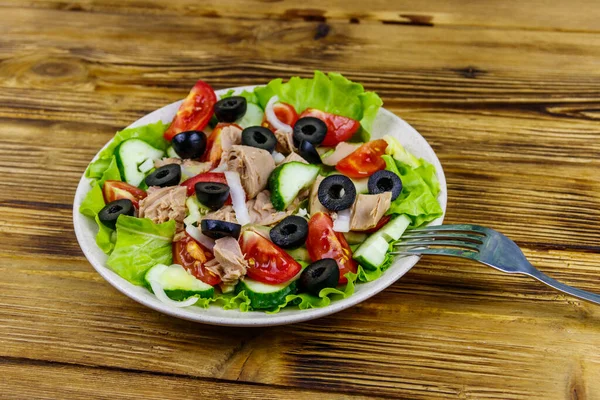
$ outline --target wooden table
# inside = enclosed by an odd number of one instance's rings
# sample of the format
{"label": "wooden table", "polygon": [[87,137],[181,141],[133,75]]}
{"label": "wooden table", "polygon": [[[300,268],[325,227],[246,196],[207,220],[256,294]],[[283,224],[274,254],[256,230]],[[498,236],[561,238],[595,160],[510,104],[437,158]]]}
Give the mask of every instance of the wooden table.
{"label": "wooden table", "polygon": [[481,266],[457,260],[426,257],[402,279],[382,293],[347,311],[308,323],[274,328],[236,329],[207,326],[171,318],[144,307],[117,292],[94,271],[79,249],[72,227],[72,201],[77,182],[92,156],[116,131],[149,112],[184,96],[199,77],[219,88],[266,82],[274,77],[309,76],[314,69],[338,71],[380,93],[387,107],[418,129],[435,148],[447,175],[449,199],[446,223],[477,223],[495,228],[514,238],[534,264],[555,278],[587,290],[600,291],[600,9],[598,0],[556,1],[491,0],[486,2],[353,0],[256,1],[224,0],[79,0],[0,0],[0,398],[28,399],[47,398],[253,398],[310,399],[321,398],[600,399],[600,308],[560,294],[526,278],[507,276]]}

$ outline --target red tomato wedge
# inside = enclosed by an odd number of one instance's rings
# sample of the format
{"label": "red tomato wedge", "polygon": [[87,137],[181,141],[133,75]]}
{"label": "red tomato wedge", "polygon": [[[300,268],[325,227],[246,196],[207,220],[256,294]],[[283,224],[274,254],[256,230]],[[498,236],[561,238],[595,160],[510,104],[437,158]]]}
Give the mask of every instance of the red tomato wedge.
{"label": "red tomato wedge", "polygon": [[321,146],[334,146],[341,142],[347,141],[357,132],[360,127],[360,122],[349,118],[337,115],[314,109],[308,108],[300,115],[300,118],[311,116],[320,119],[327,124],[328,131],[324,140],[321,144]]}
{"label": "red tomato wedge", "polygon": [[181,132],[193,130],[200,130],[204,129],[212,117],[214,106],[217,100],[214,90],[205,82],[199,80],[192,89],[179,108],[175,117],[168,129],[164,134],[164,138],[169,141],[177,134]]}
{"label": "red tomato wedge", "polygon": [[108,180],[104,182],[103,191],[104,198],[106,203],[121,199],[128,199],[132,201],[133,205],[137,208],[139,208],[139,201],[147,196],[147,193],[143,190],[124,182],[112,180]]}
{"label": "red tomato wedge", "polygon": [[339,284],[343,284],[347,283],[347,279],[344,275],[350,272],[356,273],[358,266],[357,262],[352,257],[352,252],[343,234],[333,230],[333,222],[330,216],[322,211],[313,215],[309,221],[308,226],[308,238],[306,244],[307,249],[310,257],[313,262],[326,258],[331,258],[337,261],[340,271],[340,277]]}
{"label": "red tomato wedge", "polygon": [[267,239],[256,232],[251,230],[246,230],[242,235],[240,239],[240,245],[245,257],[249,264],[246,275],[250,278],[263,283],[272,284],[277,284],[289,281],[301,271],[301,265],[293,259],[290,255]]}
{"label": "red tomato wedge", "polygon": [[[218,172],[209,172],[205,173],[202,173],[188,179],[180,184],[182,186],[186,186],[187,190],[187,196],[195,195],[195,187],[196,183],[203,182],[211,182],[227,184],[226,178],[224,173]],[[225,204],[231,204],[231,199],[229,198]]]}
{"label": "red tomato wedge", "polygon": [[385,169],[386,165],[381,156],[384,155],[388,143],[382,139],[378,139],[364,144],[352,153],[338,162],[335,169],[351,178],[365,178],[380,170]]}
{"label": "red tomato wedge", "polygon": [[212,286],[218,285],[221,281],[221,278],[205,268],[204,264],[208,261],[214,258],[213,254],[207,249],[188,235],[186,234],[185,238],[179,241],[173,243],[172,247],[173,251],[173,262],[182,266],[189,272],[198,279]]}
{"label": "red tomato wedge", "polygon": [[[293,127],[299,118],[299,117],[294,107],[287,103],[279,102],[273,105],[273,110],[278,120],[292,127]],[[262,126],[266,127],[269,129],[274,130],[266,119],[266,114],[263,118]]]}
{"label": "red tomato wedge", "polygon": [[384,215],[378,222],[376,226],[372,228],[362,231],[363,232],[369,234],[377,232],[380,229],[384,226],[390,221],[391,217],[390,215]]}
{"label": "red tomato wedge", "polygon": [[242,130],[240,126],[236,124],[222,123],[218,123],[210,134],[207,139],[207,143],[205,152],[202,158],[202,161],[207,162],[211,162],[214,168],[220,163],[222,155],[221,133],[223,129],[228,126],[234,126]]}

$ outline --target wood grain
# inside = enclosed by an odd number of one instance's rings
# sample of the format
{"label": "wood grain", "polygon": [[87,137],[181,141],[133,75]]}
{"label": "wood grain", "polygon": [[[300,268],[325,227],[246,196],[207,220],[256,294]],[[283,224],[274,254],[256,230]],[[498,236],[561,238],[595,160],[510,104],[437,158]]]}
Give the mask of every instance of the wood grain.
{"label": "wood grain", "polygon": [[219,88],[266,82],[274,77],[309,76],[315,68],[340,72],[382,95],[386,107],[409,122],[432,144],[444,167],[448,183],[448,223],[477,223],[497,228],[516,240],[532,263],[551,276],[582,289],[600,292],[600,179],[597,172],[600,165],[600,28],[597,1],[560,2],[503,0],[483,2],[409,1],[305,1],[300,5],[292,1],[93,0],[0,0],[0,347],[0,398],[245,398],[568,399],[596,399],[600,390],[600,308],[557,293],[527,278],[508,276],[482,266],[453,259],[425,257],[405,277],[378,295],[345,312],[307,323],[277,328],[233,329],[199,325],[161,315],[128,299],[104,282],[82,255],[72,229],[72,202],[77,182],[91,158],[115,132],[153,110],[183,97],[199,77]]}

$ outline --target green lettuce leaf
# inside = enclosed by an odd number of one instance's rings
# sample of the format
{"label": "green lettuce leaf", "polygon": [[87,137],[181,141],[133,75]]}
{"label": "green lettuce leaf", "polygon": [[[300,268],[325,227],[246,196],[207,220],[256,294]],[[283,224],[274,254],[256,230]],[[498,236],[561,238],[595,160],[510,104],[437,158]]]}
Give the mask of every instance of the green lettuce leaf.
{"label": "green lettuce leaf", "polygon": [[103,187],[104,182],[108,180],[112,180],[121,181],[121,177],[115,156],[112,156],[108,165],[102,174],[99,180],[96,182],[98,185]]}
{"label": "green lettuce leaf", "polygon": [[105,205],[102,189],[100,185],[95,185],[86,195],[79,208],[79,212],[88,217],[94,218],[98,213]]}
{"label": "green lettuce leaf", "polygon": [[106,254],[110,254],[114,248],[115,244],[115,237],[114,233],[115,231],[101,223],[98,216],[96,214],[95,219],[99,229],[96,238],[96,243],[101,250]]}
{"label": "green lettuce leaf", "polygon": [[260,106],[264,109],[272,96],[277,95],[280,101],[291,104],[299,114],[308,108],[313,108],[360,121],[362,129],[361,136],[364,141],[369,139],[371,128],[378,111],[383,102],[375,92],[365,92],[362,85],[349,80],[338,73],[330,73],[326,75],[320,71],[315,71],[313,78],[307,79],[293,76],[288,82],[283,83],[282,79],[276,79],[269,82],[266,86],[256,88],[254,92],[258,100]]}
{"label": "green lettuce leaf", "polygon": [[439,217],[443,214],[442,208],[437,200],[437,195],[439,192],[439,183],[435,175],[435,169],[431,164],[422,159],[419,160],[420,166],[415,169],[387,155],[382,156],[386,163],[386,169],[395,173],[401,178],[403,185],[402,191],[399,197],[393,201],[387,214],[406,214],[412,219],[411,227],[418,227]]}
{"label": "green lettuce leaf", "polygon": [[150,219],[133,217],[122,215],[117,219],[116,232],[116,243],[113,251],[107,261],[108,266],[122,277],[135,285],[144,286],[144,276],[148,269],[157,264],[172,265],[172,240],[175,233],[175,221],[173,220],[160,224],[153,223]]}
{"label": "green lettuce leaf", "polygon": [[117,132],[110,144],[106,148],[100,152],[98,159],[90,164],[86,171],[86,177],[93,179],[100,179],[110,164],[115,150],[121,142],[133,138],[137,138],[146,142],[156,148],[164,151],[169,147],[170,143],[164,139],[163,134],[169,125],[158,121],[158,122],[134,128],[130,128]]}

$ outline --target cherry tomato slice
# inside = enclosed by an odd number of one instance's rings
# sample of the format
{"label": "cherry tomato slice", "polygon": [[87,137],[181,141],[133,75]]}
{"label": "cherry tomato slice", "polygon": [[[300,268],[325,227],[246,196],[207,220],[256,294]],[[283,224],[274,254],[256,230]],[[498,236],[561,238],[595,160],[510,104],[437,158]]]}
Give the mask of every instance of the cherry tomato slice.
{"label": "cherry tomato slice", "polygon": [[180,184],[182,186],[186,186],[187,190],[187,196],[192,196],[195,192],[195,187],[196,183],[203,182],[211,182],[227,184],[226,178],[224,173],[218,172],[205,172],[207,173],[202,173],[188,179]]}
{"label": "cherry tomato slice", "polygon": [[[292,127],[293,127],[299,118],[299,117],[294,107],[288,103],[278,102],[273,107],[274,113],[278,120]],[[274,130],[266,119],[266,116],[264,116],[262,126],[266,127],[269,129]]]}
{"label": "cherry tomato slice", "polygon": [[306,244],[307,249],[310,257],[313,262],[326,258],[330,258],[335,259],[340,269],[340,277],[339,284],[343,284],[347,283],[347,279],[344,275],[349,272],[356,273],[358,266],[357,262],[352,258],[352,252],[343,234],[333,230],[333,222],[330,216],[322,211],[313,215],[309,221],[308,226],[308,238]]}
{"label": "cherry tomato slice", "polygon": [[199,80],[192,89],[179,108],[175,117],[168,129],[164,134],[164,138],[169,141],[177,134],[181,132],[193,130],[200,130],[204,129],[212,117],[214,105],[217,100],[214,90],[205,82]]}
{"label": "cherry tomato slice", "polygon": [[246,230],[242,235],[240,239],[240,245],[245,257],[249,264],[246,275],[250,278],[263,283],[272,284],[278,284],[288,281],[297,275],[301,270],[301,265],[293,259],[290,255],[256,232],[251,230]]}
{"label": "cherry tomato slice", "polygon": [[139,201],[147,196],[147,193],[143,190],[124,182],[112,180],[108,180],[104,182],[103,191],[104,198],[106,203],[121,199],[128,199],[132,201],[133,205],[137,208],[139,208]]}
{"label": "cherry tomato slice", "polygon": [[378,139],[364,144],[352,153],[338,162],[335,169],[351,178],[365,178],[380,170],[385,169],[386,165],[381,156],[384,155],[388,143],[382,139]]}
{"label": "cherry tomato slice", "polygon": [[182,266],[198,279],[212,286],[218,285],[221,281],[221,278],[205,268],[204,264],[208,261],[214,258],[213,254],[207,249],[188,235],[186,234],[185,238],[179,241],[173,243],[172,247],[173,253],[173,262]]}
{"label": "cherry tomato slice", "polygon": [[337,115],[314,109],[308,108],[300,116],[300,118],[311,116],[310,117],[318,118],[326,123],[328,130],[327,134],[324,140],[321,144],[321,146],[334,146],[341,142],[349,140],[358,130],[360,127],[360,122],[349,118]]}

